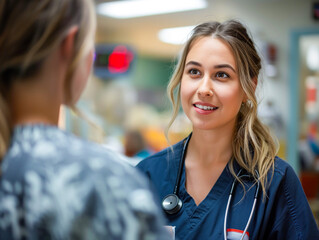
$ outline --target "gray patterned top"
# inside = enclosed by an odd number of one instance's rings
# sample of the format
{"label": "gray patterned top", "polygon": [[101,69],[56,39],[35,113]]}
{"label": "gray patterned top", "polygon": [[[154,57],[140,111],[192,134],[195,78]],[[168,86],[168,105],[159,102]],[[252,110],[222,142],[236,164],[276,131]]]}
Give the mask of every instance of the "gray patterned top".
{"label": "gray patterned top", "polygon": [[132,167],[117,160],[116,154],[96,144],[82,140],[53,126],[35,125],[17,126],[13,132],[12,143],[1,165],[0,194],[0,239],[30,239],[34,240],[57,239],[65,240],[70,239],[131,239],[168,239],[162,227],[164,223],[161,214],[156,205],[146,179],[142,176]]}

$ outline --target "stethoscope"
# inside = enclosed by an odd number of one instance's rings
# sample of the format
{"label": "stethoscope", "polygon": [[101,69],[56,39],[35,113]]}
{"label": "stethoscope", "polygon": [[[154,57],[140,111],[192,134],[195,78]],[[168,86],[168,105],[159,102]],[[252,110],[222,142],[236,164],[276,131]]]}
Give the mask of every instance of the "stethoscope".
{"label": "stethoscope", "polygon": [[[192,134],[192,132],[185,140],[179,165],[178,172],[175,184],[173,193],[166,195],[162,201],[162,207],[164,211],[168,214],[172,215],[178,213],[182,207],[183,203],[177,194],[179,190],[180,183],[184,164],[185,160],[185,155],[188,144]],[[249,178],[252,176],[247,174],[242,174],[242,169],[240,169],[237,175],[232,184],[228,199],[228,200],[225,212],[224,223],[224,240],[227,240],[227,219],[229,211],[229,208],[235,187],[238,182],[238,179],[245,178]],[[259,181],[257,181],[254,197],[254,201],[250,213],[249,218],[247,222],[244,230],[242,233],[240,240],[243,240],[245,236],[251,221],[256,206],[260,185]],[[257,178],[259,178],[259,174],[257,170],[255,170]]]}

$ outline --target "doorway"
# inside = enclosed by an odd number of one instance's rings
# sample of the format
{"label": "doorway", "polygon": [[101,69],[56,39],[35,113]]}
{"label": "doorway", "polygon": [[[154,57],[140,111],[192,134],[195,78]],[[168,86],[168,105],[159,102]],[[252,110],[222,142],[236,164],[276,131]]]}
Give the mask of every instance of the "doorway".
{"label": "doorway", "polygon": [[290,164],[294,169],[300,178],[302,184],[310,205],[315,215],[317,222],[319,218],[319,29],[309,29],[305,30],[295,31],[291,34],[290,55],[289,104],[289,117],[287,133],[287,158]]}

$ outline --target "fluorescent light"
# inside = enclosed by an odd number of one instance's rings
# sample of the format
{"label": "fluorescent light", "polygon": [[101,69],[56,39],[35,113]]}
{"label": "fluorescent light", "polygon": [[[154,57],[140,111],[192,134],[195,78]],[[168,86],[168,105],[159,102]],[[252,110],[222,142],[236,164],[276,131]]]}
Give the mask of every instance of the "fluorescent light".
{"label": "fluorescent light", "polygon": [[97,12],[100,14],[115,18],[131,18],[152,15],[162,14],[176,12],[186,11],[200,9],[204,8],[208,5],[205,0],[123,0],[125,1],[108,2],[99,4],[97,7]]}
{"label": "fluorescent light", "polygon": [[164,42],[166,43],[178,45],[183,44],[186,42],[191,32],[195,26],[184,26],[186,27],[169,28],[160,30],[158,34],[159,39]]}
{"label": "fluorescent light", "polygon": [[307,51],[306,60],[308,66],[310,70],[315,71],[319,71],[319,44],[310,45]]}

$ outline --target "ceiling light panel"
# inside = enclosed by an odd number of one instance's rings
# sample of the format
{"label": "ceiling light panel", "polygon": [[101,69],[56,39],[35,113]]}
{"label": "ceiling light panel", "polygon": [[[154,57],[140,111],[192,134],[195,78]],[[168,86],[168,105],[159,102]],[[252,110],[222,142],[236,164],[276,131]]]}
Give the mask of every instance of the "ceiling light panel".
{"label": "ceiling light panel", "polygon": [[158,38],[162,41],[166,43],[178,45],[183,44],[185,43],[190,35],[191,32],[195,26],[183,26],[185,27],[169,28],[163,29],[158,32]]}
{"label": "ceiling light panel", "polygon": [[162,14],[177,12],[187,11],[206,8],[208,3],[204,0],[142,0],[124,0],[126,1],[121,1],[102,3],[97,6],[97,13],[110,17],[122,19]]}

